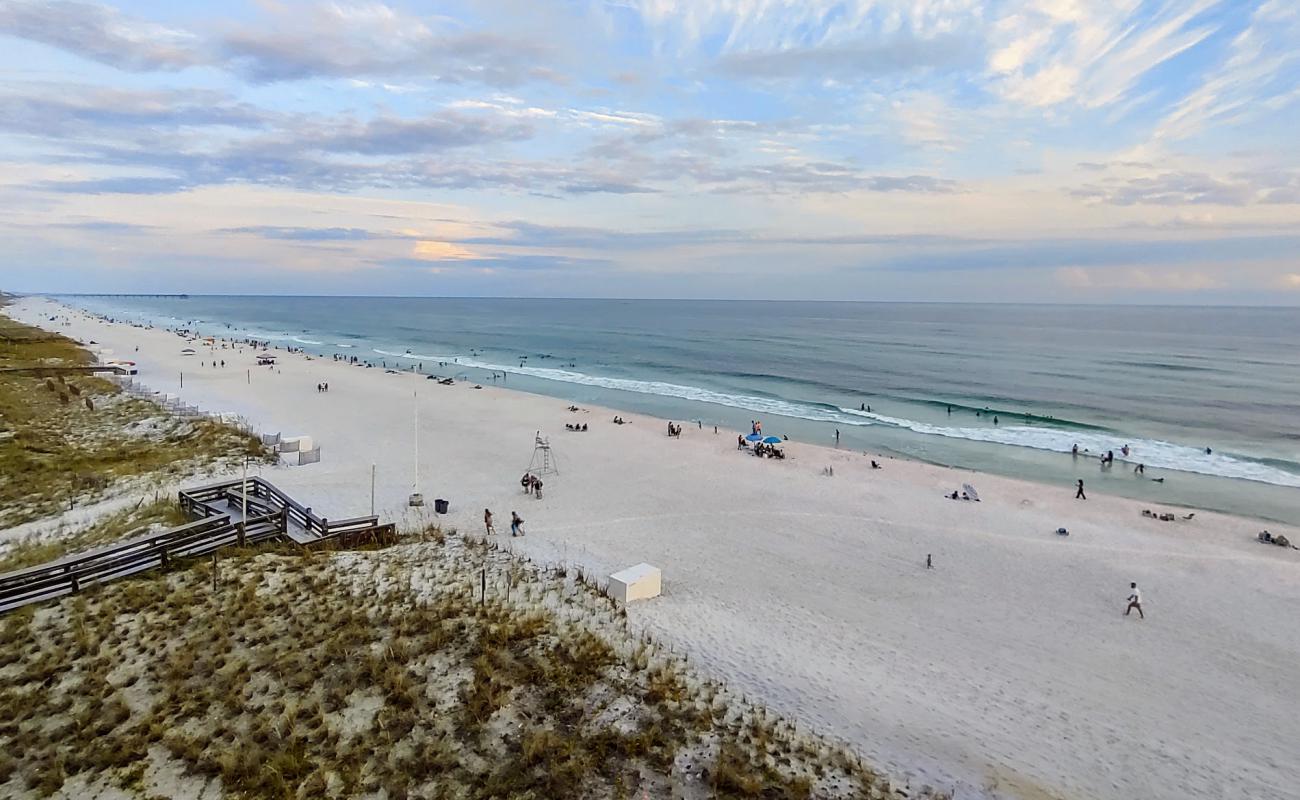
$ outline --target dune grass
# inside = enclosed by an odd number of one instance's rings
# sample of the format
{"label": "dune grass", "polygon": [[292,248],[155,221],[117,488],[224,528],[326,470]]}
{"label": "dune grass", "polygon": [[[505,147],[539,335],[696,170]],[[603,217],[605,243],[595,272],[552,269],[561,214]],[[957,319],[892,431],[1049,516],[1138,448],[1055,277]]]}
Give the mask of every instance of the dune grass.
{"label": "dune grass", "polygon": [[41,374],[3,372],[4,368],[77,366],[93,362],[91,356],[67,338],[21,324],[0,314],[0,475],[0,528],[51,515],[99,495],[124,480],[143,476],[182,477],[218,461],[269,457],[257,439],[234,428],[208,419],[180,420],[169,416],[155,404],[124,395],[111,381],[83,375]]}
{"label": "dune grass", "polygon": [[[215,594],[209,562],[112,584],[36,611],[27,608],[0,621],[0,795],[18,797],[74,796],[114,787],[131,796],[295,797],[566,798],[712,797],[781,799],[901,797],[855,757],[701,678],[666,649],[632,631],[597,588],[515,561],[484,544],[452,535],[365,553],[224,555]],[[481,568],[491,572],[487,596],[476,591]]]}

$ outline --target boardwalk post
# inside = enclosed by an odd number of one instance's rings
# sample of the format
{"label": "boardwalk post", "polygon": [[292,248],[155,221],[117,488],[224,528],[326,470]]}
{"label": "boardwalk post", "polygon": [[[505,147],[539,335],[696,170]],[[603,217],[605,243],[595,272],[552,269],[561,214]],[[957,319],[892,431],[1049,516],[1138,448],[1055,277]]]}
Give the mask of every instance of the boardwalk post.
{"label": "boardwalk post", "polygon": [[212,554],[212,584],[213,582],[212,590],[215,597],[218,590],[218,571],[217,552],[214,550]]}
{"label": "boardwalk post", "polygon": [[481,605],[485,604],[486,588],[486,569],[481,570]]}

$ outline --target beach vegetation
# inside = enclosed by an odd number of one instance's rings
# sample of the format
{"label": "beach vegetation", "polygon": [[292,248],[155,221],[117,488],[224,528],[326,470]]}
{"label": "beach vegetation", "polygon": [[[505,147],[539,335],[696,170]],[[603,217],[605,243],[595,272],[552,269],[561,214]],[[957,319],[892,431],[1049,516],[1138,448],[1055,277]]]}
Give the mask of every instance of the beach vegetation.
{"label": "beach vegetation", "polygon": [[171,416],[153,402],[128,395],[110,380],[85,374],[48,374],[61,367],[76,367],[94,363],[91,355],[70,339],[27,326],[0,314],[0,475],[0,528],[45,517],[91,501],[123,482],[151,477],[174,480],[222,464],[237,464],[246,457],[261,461],[271,458],[258,439],[230,425],[206,418],[183,419]]}
{"label": "beach vegetation", "polygon": [[[823,741],[787,735],[773,717],[696,673],[680,656],[634,631],[594,588],[464,538],[423,536],[384,550],[315,554],[251,549],[223,554],[216,591],[209,562],[195,560],[5,616],[0,627],[0,796],[46,797],[78,787],[109,788],[133,796],[189,794],[231,798],[324,796],[584,798],[670,796],[689,786],[716,798],[807,798],[832,777],[846,786],[880,786],[857,758]],[[487,596],[477,589],[484,569],[489,575]]]}

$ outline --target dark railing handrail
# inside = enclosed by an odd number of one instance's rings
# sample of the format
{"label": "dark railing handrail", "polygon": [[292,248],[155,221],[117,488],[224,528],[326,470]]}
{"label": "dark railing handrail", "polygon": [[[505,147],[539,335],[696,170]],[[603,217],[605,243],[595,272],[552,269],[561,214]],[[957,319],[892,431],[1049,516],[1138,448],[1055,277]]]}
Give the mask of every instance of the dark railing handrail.
{"label": "dark railing handrail", "polygon": [[[178,501],[183,509],[197,519],[171,529],[148,533],[0,575],[0,610],[9,610],[30,603],[75,593],[85,586],[103,582],[167,564],[172,559],[206,555],[227,546],[288,538],[290,521],[313,535],[305,547],[333,543],[354,544],[391,541],[396,535],[396,525],[379,523],[376,516],[355,517],[331,522],[309,510],[260,477],[232,480],[179,491]],[[220,507],[222,503],[233,503],[247,499],[248,515],[239,523]]]}
{"label": "dark railing handrail", "polygon": [[174,528],[124,540],[89,550],[65,556],[44,564],[0,574],[0,587],[11,580],[18,580],[30,575],[45,571],[66,569],[110,555],[115,552],[132,549],[144,543],[154,543],[196,531],[205,531],[209,528],[230,523],[229,516],[203,518]]}

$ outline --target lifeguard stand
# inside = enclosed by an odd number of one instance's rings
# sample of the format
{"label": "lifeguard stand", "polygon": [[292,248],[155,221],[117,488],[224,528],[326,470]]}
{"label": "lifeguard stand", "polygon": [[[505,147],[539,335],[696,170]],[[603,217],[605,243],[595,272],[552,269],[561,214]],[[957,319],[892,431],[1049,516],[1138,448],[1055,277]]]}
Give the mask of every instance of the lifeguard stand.
{"label": "lifeguard stand", "polygon": [[535,435],[535,445],[531,460],[527,471],[531,474],[540,476],[551,474],[559,474],[558,463],[549,443],[549,438],[542,438],[539,430]]}

